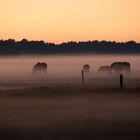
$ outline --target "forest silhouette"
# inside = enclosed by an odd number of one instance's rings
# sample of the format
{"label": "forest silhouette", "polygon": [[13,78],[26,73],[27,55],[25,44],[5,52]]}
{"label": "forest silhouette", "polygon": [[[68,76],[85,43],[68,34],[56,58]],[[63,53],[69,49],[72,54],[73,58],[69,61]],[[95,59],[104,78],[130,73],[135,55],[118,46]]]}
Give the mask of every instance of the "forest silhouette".
{"label": "forest silhouette", "polygon": [[83,42],[85,41],[73,42],[75,41],[60,43],[62,44],[49,43],[42,41],[30,41],[26,39],[22,39],[21,41],[16,41],[13,39],[9,39],[7,40],[0,40],[0,55],[6,55],[25,54],[84,54],[108,54],[139,54],[140,52],[140,43],[138,43],[134,41],[122,42],[108,41],[102,40],[104,41],[93,40],[95,41],[89,41]]}

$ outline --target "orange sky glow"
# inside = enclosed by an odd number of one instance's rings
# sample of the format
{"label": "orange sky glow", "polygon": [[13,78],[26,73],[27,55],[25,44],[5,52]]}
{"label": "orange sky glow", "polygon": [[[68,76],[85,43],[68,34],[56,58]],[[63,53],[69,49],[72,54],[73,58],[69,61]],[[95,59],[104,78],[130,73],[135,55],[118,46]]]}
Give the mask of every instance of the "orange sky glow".
{"label": "orange sky glow", "polygon": [[68,41],[76,41],[99,40],[108,40],[123,41],[134,40],[140,43],[140,0],[0,0],[0,39],[4,39],[13,38],[17,40],[21,40],[22,38],[26,38],[30,40],[43,40],[47,42],[53,42],[58,43]]}

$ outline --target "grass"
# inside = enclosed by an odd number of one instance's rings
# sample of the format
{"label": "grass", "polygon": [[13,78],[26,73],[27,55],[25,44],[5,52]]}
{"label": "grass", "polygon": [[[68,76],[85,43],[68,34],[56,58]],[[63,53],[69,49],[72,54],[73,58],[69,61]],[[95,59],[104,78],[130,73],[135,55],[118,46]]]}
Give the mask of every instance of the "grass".
{"label": "grass", "polygon": [[121,89],[118,87],[111,87],[113,88],[108,87],[104,87],[100,88],[100,87],[85,86],[84,87],[77,84],[78,85],[67,84],[59,85],[61,84],[57,84],[53,85],[47,85],[49,86],[42,85],[44,86],[38,85],[39,86],[35,85],[30,87],[24,88],[16,88],[5,90],[0,90],[0,97],[34,97],[32,98],[39,97],[45,97],[61,96],[82,95],[98,93],[99,94],[133,94],[138,94],[140,93],[140,89],[139,85],[137,88],[127,88]]}
{"label": "grass", "polygon": [[83,87],[79,85],[64,84],[62,85],[58,84],[56,85],[36,85],[20,89],[21,88],[16,88],[5,90],[0,90],[0,140],[94,140],[136,140],[140,138],[140,115],[139,111],[140,107],[140,87],[134,88],[124,89],[122,90],[116,87],[108,88],[109,87],[97,88],[90,86]]}
{"label": "grass", "polygon": [[110,122],[112,121],[94,120],[89,120],[85,122],[70,122],[66,124],[61,124],[61,126],[58,126],[51,128],[46,127],[42,128],[27,129],[15,128],[0,128],[0,139],[5,140],[52,140],[88,140],[92,139],[99,140],[135,140],[140,138],[140,132],[139,134],[140,128],[140,122],[128,120],[116,121]]}

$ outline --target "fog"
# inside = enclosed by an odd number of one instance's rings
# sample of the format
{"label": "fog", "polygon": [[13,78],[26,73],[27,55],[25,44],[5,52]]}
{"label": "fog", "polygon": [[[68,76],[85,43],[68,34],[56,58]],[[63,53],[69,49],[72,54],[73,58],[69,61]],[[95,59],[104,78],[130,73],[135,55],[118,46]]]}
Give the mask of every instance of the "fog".
{"label": "fog", "polygon": [[0,76],[11,76],[16,74],[17,77],[17,74],[22,77],[24,75],[28,76],[27,75],[31,74],[32,70],[32,67],[38,62],[44,62],[48,64],[48,75],[55,76],[60,76],[67,75],[67,76],[71,75],[75,75],[80,71],[81,71],[83,65],[86,64],[90,64],[91,68],[91,72],[96,72],[99,67],[103,65],[109,65],[114,62],[122,61],[127,61],[131,63],[132,70],[135,71],[139,70],[140,68],[139,69],[140,56],[118,55],[73,55],[69,56],[59,55],[58,56],[54,55],[48,56],[50,55],[38,56],[40,55],[34,56],[36,55],[32,56],[6,56],[0,57],[0,65],[1,63],[0,72]]}
{"label": "fog", "polygon": [[[81,85],[81,71],[83,67],[84,64],[89,64],[90,66],[90,72],[87,74],[85,74],[85,79],[87,84],[89,85],[91,84],[97,87],[101,85],[103,86],[107,84],[109,86],[113,86],[118,83],[118,79],[119,75],[111,75],[108,74],[98,75],[97,72],[100,66],[103,66],[110,65],[114,62],[122,62],[126,61],[130,63],[131,65],[132,73],[128,75],[124,74],[125,78],[131,78],[131,80],[127,80],[126,82],[132,85],[138,86],[138,80],[134,80],[140,77],[140,72],[139,74],[140,69],[139,64],[140,60],[140,56],[136,55],[135,56],[131,55],[66,55],[39,55],[27,56],[21,55],[19,56],[1,56],[0,59],[0,82],[11,82],[15,83],[15,81],[28,83],[28,82],[32,83],[41,82],[54,83],[59,84],[80,83]],[[33,75],[32,72],[33,66],[38,62],[44,62],[48,64],[47,72],[46,76],[45,74],[39,74]],[[110,78],[114,76],[118,77],[113,79],[107,79]],[[105,80],[102,78],[108,78]],[[108,82],[105,81],[108,80]],[[14,87],[14,85],[11,86]]]}
{"label": "fog", "polygon": [[[40,139],[40,138],[45,139],[66,139],[68,138],[77,140],[77,136],[88,139],[97,139],[97,137],[103,137],[100,139],[113,139],[116,135],[123,139],[128,139],[129,135],[133,140],[135,136],[139,135],[139,129],[140,115],[139,111],[140,103],[140,97],[139,93],[140,89],[140,69],[139,64],[140,60],[140,56],[128,56],[104,55],[76,55],[66,56],[62,55],[40,56],[35,55],[33,56],[0,56],[0,132],[0,139],[8,140],[17,138],[17,140]],[[118,62],[119,61],[123,62],[125,61],[130,63],[132,71],[131,74],[124,74],[124,89],[120,91],[119,82],[119,74],[106,75],[98,75],[97,72],[100,66],[110,65],[114,62]],[[38,62],[44,62],[48,64],[47,74],[32,74],[32,67]],[[82,84],[81,71],[84,64],[89,64],[91,67],[89,74],[85,74],[85,85]]]}

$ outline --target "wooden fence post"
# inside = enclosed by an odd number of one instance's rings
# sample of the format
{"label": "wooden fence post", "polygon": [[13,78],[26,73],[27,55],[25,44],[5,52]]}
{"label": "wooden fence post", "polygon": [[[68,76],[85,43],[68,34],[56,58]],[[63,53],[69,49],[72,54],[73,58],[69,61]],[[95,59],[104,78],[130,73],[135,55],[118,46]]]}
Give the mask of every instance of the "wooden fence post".
{"label": "wooden fence post", "polygon": [[84,71],[82,69],[82,81],[84,87],[85,82],[84,75]]}
{"label": "wooden fence post", "polygon": [[120,89],[123,89],[124,87],[123,80],[124,82],[123,75],[124,74],[120,74]]}

